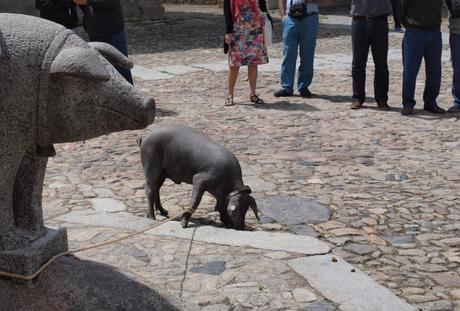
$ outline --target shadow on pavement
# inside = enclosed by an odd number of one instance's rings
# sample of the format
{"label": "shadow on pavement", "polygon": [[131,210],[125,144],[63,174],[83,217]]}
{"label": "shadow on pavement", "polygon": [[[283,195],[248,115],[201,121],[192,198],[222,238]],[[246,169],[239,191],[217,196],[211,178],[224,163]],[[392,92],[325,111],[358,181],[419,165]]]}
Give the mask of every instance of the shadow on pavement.
{"label": "shadow on pavement", "polygon": [[[211,13],[181,12],[165,12],[165,19],[139,22],[127,22],[126,29],[130,54],[156,53],[174,51],[183,51],[195,49],[223,49],[223,40],[225,33],[225,24],[223,13],[215,14]],[[326,37],[331,37],[349,35],[350,30],[338,28],[331,31],[330,27],[324,28],[320,27],[318,33],[318,39]],[[273,42],[278,43],[282,42],[282,26],[280,18],[274,18]]]}
{"label": "shadow on pavement", "polygon": [[257,106],[251,103],[238,104],[242,106],[253,107],[256,109],[268,110],[269,109],[283,110],[290,111],[296,111],[300,110],[305,111],[321,111],[318,108],[307,104],[299,103],[291,103],[287,101],[283,101],[269,102],[266,101],[264,105],[257,105]]}
{"label": "shadow on pavement", "polygon": [[81,311],[85,310],[110,311],[114,310],[133,311],[137,310],[166,311],[177,311],[181,310],[162,297],[154,290],[130,278],[108,265],[90,261],[82,261],[74,256],[60,258],[44,271],[36,280],[26,283],[21,283],[6,279],[0,279],[0,310],[29,311],[36,311],[59,310],[66,311],[70,310]]}

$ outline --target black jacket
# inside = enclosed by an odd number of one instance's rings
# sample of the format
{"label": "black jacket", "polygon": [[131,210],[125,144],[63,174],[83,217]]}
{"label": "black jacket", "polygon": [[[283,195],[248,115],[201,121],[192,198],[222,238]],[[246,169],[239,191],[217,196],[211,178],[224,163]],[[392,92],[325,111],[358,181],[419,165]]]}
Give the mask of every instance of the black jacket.
{"label": "black jacket", "polygon": [[446,0],[447,5],[450,12],[451,17],[456,18],[460,18],[460,1],[458,0]]}
{"label": "black jacket", "polygon": [[76,7],[75,3],[71,0],[36,0],[35,3],[36,8],[40,10],[40,16],[45,19],[55,22],[64,26],[68,28],[74,28],[78,26],[78,19]]}
{"label": "black jacket", "polygon": [[399,0],[398,6],[397,13],[400,18],[402,24],[408,29],[418,29],[428,31],[435,31],[439,30],[442,21],[442,17],[441,13],[443,0]]}
{"label": "black jacket", "polygon": [[[226,27],[226,34],[233,33],[233,16],[231,8],[231,0],[224,0],[224,12]],[[273,25],[273,22],[271,17],[268,13],[266,2],[266,0],[258,0],[259,7],[262,12],[267,12],[269,20],[270,20]]]}
{"label": "black jacket", "polygon": [[88,0],[88,5],[82,6],[81,7],[84,13],[83,24],[85,30],[88,34],[91,41],[95,41],[99,38],[107,36],[124,30],[124,18],[120,0]]}

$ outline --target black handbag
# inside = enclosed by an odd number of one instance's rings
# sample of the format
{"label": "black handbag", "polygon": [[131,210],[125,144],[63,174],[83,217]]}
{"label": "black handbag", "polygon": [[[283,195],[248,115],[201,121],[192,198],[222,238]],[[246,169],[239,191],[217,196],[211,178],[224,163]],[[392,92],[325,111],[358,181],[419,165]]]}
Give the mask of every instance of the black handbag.
{"label": "black handbag", "polygon": [[293,6],[292,1],[293,0],[290,0],[289,15],[290,17],[301,19],[307,16],[308,16],[306,3],[302,1],[302,3],[294,4]]}

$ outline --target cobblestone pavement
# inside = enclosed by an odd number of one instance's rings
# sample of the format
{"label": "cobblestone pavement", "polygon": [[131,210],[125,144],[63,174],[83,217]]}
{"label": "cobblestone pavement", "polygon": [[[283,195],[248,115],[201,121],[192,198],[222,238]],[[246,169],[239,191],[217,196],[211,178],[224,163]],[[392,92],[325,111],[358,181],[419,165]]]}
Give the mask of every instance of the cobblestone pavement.
{"label": "cobblestone pavement", "polygon": [[[158,110],[156,124],[176,123],[185,124],[205,133],[234,152],[243,164],[243,169],[254,183],[256,200],[278,196],[307,197],[329,207],[332,212],[331,220],[313,226],[319,238],[332,248],[332,252],[353,264],[400,297],[424,310],[453,310],[460,307],[460,125],[459,114],[436,116],[421,111],[424,75],[422,67],[417,86],[417,112],[412,118],[400,115],[402,66],[400,56],[401,34],[390,35],[390,112],[377,111],[371,98],[365,108],[355,112],[348,109],[351,91],[349,19],[343,16],[322,15],[317,49],[318,59],[312,91],[315,95],[312,99],[293,98],[277,99],[271,95],[279,86],[278,64],[281,56],[280,21],[275,19],[275,45],[269,50],[273,65],[261,66],[258,91],[267,104],[256,108],[248,102],[247,74],[242,70],[236,89],[236,107],[223,107],[226,89],[225,56],[222,52],[223,19],[220,10],[210,7],[166,5],[166,20],[127,24],[127,30],[132,58],[138,66],[135,71],[136,86],[156,99]],[[82,254],[87,258],[125,267],[128,273],[158,289],[167,296],[180,297],[193,308],[199,306],[204,310],[304,310],[333,310],[337,308],[289,268],[284,261],[298,256],[290,253],[276,253],[248,248],[238,248],[194,242],[190,252],[190,241],[169,237],[141,237],[119,245]],[[150,131],[122,132],[84,142],[57,145],[57,157],[50,159],[45,183],[44,210],[47,225],[70,225],[69,234],[73,246],[99,242],[123,233],[103,226],[75,226],[58,219],[62,215],[80,210],[92,210],[103,198],[120,215],[145,217],[146,211],[144,182],[135,138]],[[166,182],[162,189],[165,208],[174,214],[187,207],[192,187]],[[188,265],[195,266],[205,263],[226,261],[227,270],[218,276],[198,274],[184,274],[185,259],[189,252]],[[444,41],[443,81],[439,104],[446,109],[451,105],[450,84],[452,71],[449,62],[447,41]],[[197,212],[196,223],[219,225],[212,198],[205,197]],[[249,230],[288,231],[288,226],[274,222],[260,224],[248,213]],[[368,70],[368,97],[372,97],[373,65]]]}

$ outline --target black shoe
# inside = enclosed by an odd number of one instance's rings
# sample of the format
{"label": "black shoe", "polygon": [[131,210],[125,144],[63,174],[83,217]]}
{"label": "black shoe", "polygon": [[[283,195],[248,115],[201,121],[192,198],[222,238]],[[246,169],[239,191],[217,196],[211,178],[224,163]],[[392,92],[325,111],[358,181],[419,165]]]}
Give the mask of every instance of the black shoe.
{"label": "black shoe", "polygon": [[401,110],[402,115],[407,116],[413,114],[414,110],[412,107],[403,107],[402,112]]}
{"label": "black shoe", "polygon": [[378,109],[383,110],[389,110],[390,108],[390,107],[387,102],[388,101],[378,101],[377,104]]}
{"label": "black shoe", "polygon": [[310,92],[308,88],[306,88],[300,91],[300,96],[304,98],[310,98],[312,97],[312,93]]}
{"label": "black shoe", "polygon": [[429,106],[424,105],[424,110],[435,114],[444,114],[446,111],[442,108],[437,105]]}
{"label": "black shoe", "polygon": [[277,97],[289,97],[293,95],[292,92],[290,92],[287,90],[283,88],[273,93],[274,96]]}

